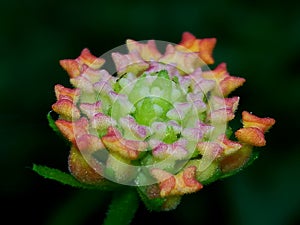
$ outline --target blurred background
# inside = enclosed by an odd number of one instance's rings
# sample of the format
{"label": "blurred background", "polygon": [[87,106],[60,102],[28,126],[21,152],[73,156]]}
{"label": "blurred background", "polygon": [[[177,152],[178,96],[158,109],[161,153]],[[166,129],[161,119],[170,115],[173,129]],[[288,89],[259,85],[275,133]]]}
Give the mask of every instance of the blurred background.
{"label": "blurred background", "polygon": [[9,224],[70,225],[83,225],[101,224],[111,197],[110,194],[92,191],[84,191],[64,186],[54,181],[44,179],[30,170],[34,162],[67,171],[68,148],[48,126],[46,116],[55,100],[53,86],[58,83],[69,86],[68,76],[59,65],[58,60],[68,58],[76,58],[84,47],[88,47],[94,55],[100,55],[111,49],[124,43],[127,38],[138,40],[154,39],[179,43],[183,31],[189,31],[199,38],[216,37],[217,43],[214,53],[216,63],[211,68],[222,62],[226,62],[230,74],[243,77],[247,80],[243,87],[233,93],[241,97],[238,115],[245,109],[261,117],[269,116],[275,118],[277,123],[266,136],[268,145],[262,148],[260,158],[246,170],[223,181],[219,181],[205,187],[198,193],[184,197],[182,203],[174,212],[150,213],[141,205],[132,224],[177,224],[268,225],[300,225],[300,166],[299,127],[300,81],[300,5],[287,1],[281,3],[274,1],[200,1],[196,2],[182,1],[117,1],[35,0],[23,1],[12,0],[1,2],[0,27],[1,58],[0,63],[0,95],[1,185],[0,194],[2,207],[1,217],[3,221],[8,220]]}

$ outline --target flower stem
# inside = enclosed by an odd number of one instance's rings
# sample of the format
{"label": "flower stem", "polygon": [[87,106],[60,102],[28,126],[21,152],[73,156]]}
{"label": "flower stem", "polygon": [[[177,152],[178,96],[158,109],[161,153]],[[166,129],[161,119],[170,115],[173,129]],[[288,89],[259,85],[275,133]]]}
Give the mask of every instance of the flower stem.
{"label": "flower stem", "polygon": [[137,193],[135,189],[133,188],[129,188],[125,189],[119,190],[114,193],[113,198],[108,210],[107,215],[104,221],[103,225],[129,225],[132,220],[138,208],[139,203]]}

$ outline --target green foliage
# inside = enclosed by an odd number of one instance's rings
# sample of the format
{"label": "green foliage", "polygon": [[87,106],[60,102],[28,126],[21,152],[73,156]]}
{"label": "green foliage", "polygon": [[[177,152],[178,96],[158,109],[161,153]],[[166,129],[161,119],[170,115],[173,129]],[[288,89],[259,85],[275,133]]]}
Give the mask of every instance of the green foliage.
{"label": "green foliage", "polygon": [[53,130],[54,131],[58,134],[61,135],[59,130],[55,123],[55,120],[52,118],[51,113],[52,112],[54,111],[49,111],[47,115],[47,118],[49,125]]}
{"label": "green foliage", "polygon": [[56,127],[55,120],[52,118],[51,113],[54,111],[49,111],[47,115],[48,125],[49,123],[49,125],[52,129],[66,144],[67,145],[69,145],[69,143],[67,139],[63,137],[62,133],[60,131],[57,126]]}
{"label": "green foliage", "polygon": [[226,137],[229,138],[232,136],[233,132],[232,128],[229,126],[227,126],[227,128],[225,132]]}
{"label": "green foliage", "polygon": [[57,169],[46,167],[48,166],[43,166],[34,164],[32,169],[37,173],[43,177],[45,178],[54,180],[59,182],[65,185],[67,185],[78,188],[89,189],[98,189],[104,191],[108,191],[113,189],[113,187],[112,186],[107,184],[103,185],[94,185],[84,184],[75,179],[73,176],[67,173],[61,171]]}
{"label": "green foliage", "polygon": [[135,189],[130,187],[130,188],[120,190],[120,191],[114,193],[114,195],[108,211],[107,216],[103,224],[104,225],[129,225],[132,220],[133,219],[139,204],[138,196]]}

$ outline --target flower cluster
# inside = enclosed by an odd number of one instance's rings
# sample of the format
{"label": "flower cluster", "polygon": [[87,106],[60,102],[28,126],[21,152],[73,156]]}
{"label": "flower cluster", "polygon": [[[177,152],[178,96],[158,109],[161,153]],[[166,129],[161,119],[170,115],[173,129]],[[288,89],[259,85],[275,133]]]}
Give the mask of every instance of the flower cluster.
{"label": "flower cluster", "polygon": [[212,52],[217,40],[213,38],[198,39],[186,31],[179,44],[166,44],[164,53],[160,53],[154,40],[143,43],[127,39],[126,46],[129,54],[124,54],[114,51],[111,55],[115,68],[115,73],[111,74],[104,68],[107,59],[93,56],[88,49],[84,49],[78,58],[61,60],[60,65],[68,72],[73,89],[58,84],[54,87],[57,100],[51,107],[60,117],[54,122],[59,131],[71,144],[69,160],[69,169],[73,176],[83,183],[95,185],[106,185],[110,182],[136,187],[142,199],[149,208],[155,210],[168,210],[176,208],[182,195],[199,191],[204,185],[234,173],[247,165],[253,156],[253,146],[261,147],[266,144],[264,134],[276,121],[271,118],[260,118],[246,111],[242,113],[243,127],[235,132],[235,138],[231,137],[232,131],[228,124],[234,118],[240,97],[228,95],[245,82],[244,78],[232,76],[228,73],[225,63],[221,63],[213,70],[209,70],[207,64],[214,64]]}

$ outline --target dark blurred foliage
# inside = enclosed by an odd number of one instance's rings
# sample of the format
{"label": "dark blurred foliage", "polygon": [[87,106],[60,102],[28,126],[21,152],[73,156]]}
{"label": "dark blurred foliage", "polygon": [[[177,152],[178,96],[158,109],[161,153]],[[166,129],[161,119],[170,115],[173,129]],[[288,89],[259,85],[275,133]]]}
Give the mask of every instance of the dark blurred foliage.
{"label": "dark blurred foliage", "polygon": [[[261,149],[261,157],[246,170],[233,177],[211,184],[196,194],[185,196],[181,205],[173,212],[151,213],[141,206],[132,224],[174,224],[271,225],[293,225],[300,224],[300,195],[299,166],[300,162],[299,135],[300,72],[299,66],[300,52],[300,7],[297,3],[286,1],[281,2],[269,1],[200,1],[196,2],[182,1],[169,2],[165,1],[74,1],[67,0],[21,1],[1,1],[0,28],[1,57],[0,64],[0,85],[1,185],[2,221],[8,220],[10,224],[80,225],[87,224],[101,224],[111,197],[108,193],[73,189],[50,180],[46,180],[33,173],[30,169],[33,163],[41,164],[67,171],[68,146],[47,126],[46,115],[55,99],[53,86],[58,83],[69,86],[67,74],[61,69],[58,63],[60,59],[77,57],[83,48],[87,47],[96,55],[100,55],[110,49],[123,44],[128,37],[137,40],[154,39],[179,43],[183,31],[190,31],[199,38],[216,37],[218,41],[214,54],[216,63],[212,68],[221,62],[226,61],[231,74],[245,77],[247,81],[244,86],[233,93],[242,97],[237,114],[244,110],[248,110],[261,117],[267,116],[274,117],[277,123],[266,136],[268,145]],[[238,117],[234,126],[240,126]]]}

